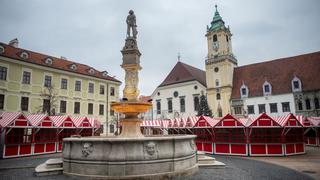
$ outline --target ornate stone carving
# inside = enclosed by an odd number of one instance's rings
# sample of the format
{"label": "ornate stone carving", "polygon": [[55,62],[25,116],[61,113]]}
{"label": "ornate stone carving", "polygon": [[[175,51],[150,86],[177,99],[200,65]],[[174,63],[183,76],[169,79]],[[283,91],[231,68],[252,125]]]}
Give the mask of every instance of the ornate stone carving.
{"label": "ornate stone carving", "polygon": [[144,144],[144,158],[147,159],[157,159],[158,157],[158,150],[157,145],[153,142],[148,142]]}
{"label": "ornate stone carving", "polygon": [[190,146],[193,152],[197,151],[196,150],[196,146],[193,140],[190,141]]}
{"label": "ornate stone carving", "polygon": [[89,156],[93,151],[93,147],[92,143],[87,142],[83,144],[82,152],[82,156],[85,157]]}

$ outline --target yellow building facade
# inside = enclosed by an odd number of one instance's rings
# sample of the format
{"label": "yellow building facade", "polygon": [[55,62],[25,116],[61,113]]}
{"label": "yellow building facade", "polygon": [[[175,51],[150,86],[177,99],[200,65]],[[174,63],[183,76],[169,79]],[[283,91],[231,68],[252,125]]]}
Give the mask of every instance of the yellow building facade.
{"label": "yellow building facade", "polygon": [[216,5],[216,11],[210,26],[207,27],[207,31],[206,35],[208,48],[208,53],[206,61],[206,77],[207,89],[208,103],[212,111],[214,117],[220,117],[230,112],[230,100],[232,91],[233,73],[234,67],[238,66],[237,65],[237,61],[232,52],[231,33],[229,27],[226,27],[224,22],[221,17],[218,11]]}
{"label": "yellow building facade", "polygon": [[100,72],[89,66],[69,61],[65,59],[57,58],[18,48],[16,44],[8,44],[0,43],[0,111],[9,111],[7,112],[20,111],[26,113],[45,113],[49,114],[92,117],[98,119],[104,126],[104,133],[108,132],[108,127],[114,119],[114,114],[110,108],[110,103],[119,99],[119,87],[121,82],[107,75],[107,72]]}

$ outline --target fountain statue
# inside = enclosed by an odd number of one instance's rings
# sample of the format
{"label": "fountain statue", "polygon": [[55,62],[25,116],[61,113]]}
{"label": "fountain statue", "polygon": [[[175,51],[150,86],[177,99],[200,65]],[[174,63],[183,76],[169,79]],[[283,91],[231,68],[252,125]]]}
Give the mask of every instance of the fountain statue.
{"label": "fountain statue", "polygon": [[192,174],[198,170],[197,158],[196,153],[197,152],[194,140],[196,136],[192,135],[162,136],[145,136],[141,133],[140,124],[142,120],[138,118],[138,115],[147,111],[152,107],[152,103],[138,102],[139,93],[138,86],[139,79],[138,74],[141,69],[140,62],[140,58],[141,54],[137,45],[137,33],[136,17],[131,9],[127,18],[127,36],[125,40],[125,44],[121,52],[123,57],[121,66],[125,72],[125,87],[123,91],[123,100],[120,102],[112,103],[111,108],[116,112],[124,114],[124,118],[120,120],[121,126],[121,132],[119,136],[115,136],[109,137],[105,136],[93,137],[72,137],[63,139],[63,173],[75,176],[83,176],[93,178],[118,179],[130,179],[134,178],[153,179],[165,179],[177,176],[188,175]]}

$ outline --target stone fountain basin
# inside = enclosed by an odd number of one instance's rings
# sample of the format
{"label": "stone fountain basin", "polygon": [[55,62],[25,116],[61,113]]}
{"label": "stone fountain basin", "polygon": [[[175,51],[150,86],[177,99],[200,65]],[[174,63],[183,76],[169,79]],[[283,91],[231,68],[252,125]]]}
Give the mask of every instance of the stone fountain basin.
{"label": "stone fountain basin", "polygon": [[147,112],[152,106],[152,104],[151,103],[137,102],[132,102],[128,101],[126,102],[121,102],[113,103],[111,104],[111,108],[116,112],[125,113],[123,114],[131,113],[135,113],[135,114]]}
{"label": "stone fountain basin", "polygon": [[196,135],[178,135],[176,136],[154,136],[138,138],[132,137],[128,138],[122,137],[79,137],[65,138],[63,143],[63,172],[68,175],[81,176],[109,179],[129,179],[133,178],[154,179],[166,179],[175,176],[179,176],[192,174],[198,170],[196,154],[196,147],[194,141]]}

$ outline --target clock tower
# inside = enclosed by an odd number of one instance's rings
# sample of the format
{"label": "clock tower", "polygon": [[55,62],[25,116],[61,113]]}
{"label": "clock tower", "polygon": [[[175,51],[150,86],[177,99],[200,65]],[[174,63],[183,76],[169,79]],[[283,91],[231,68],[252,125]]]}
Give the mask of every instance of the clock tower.
{"label": "clock tower", "polygon": [[230,108],[230,100],[232,89],[233,74],[233,70],[237,65],[237,61],[232,52],[232,46],[231,39],[232,35],[229,27],[226,27],[224,22],[217,9],[217,5],[215,5],[215,13],[210,26],[207,26],[207,31],[206,35],[208,48],[208,52],[206,60],[206,75],[207,91],[208,101],[209,105],[212,110],[214,116],[217,117],[226,115],[227,113],[231,113]]}

